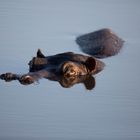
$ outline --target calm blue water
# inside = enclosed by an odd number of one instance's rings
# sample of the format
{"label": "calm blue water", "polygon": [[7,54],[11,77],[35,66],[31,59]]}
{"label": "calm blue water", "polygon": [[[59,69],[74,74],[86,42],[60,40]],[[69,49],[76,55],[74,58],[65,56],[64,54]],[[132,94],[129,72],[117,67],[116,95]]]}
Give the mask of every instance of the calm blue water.
{"label": "calm blue water", "polygon": [[102,140],[121,140],[136,140],[140,139],[140,64],[139,60],[140,44],[140,2],[137,0],[104,0],[106,1],[98,0],[40,0],[0,0],[0,73],[11,72],[20,73],[24,73],[28,72],[28,62],[35,54],[37,49],[41,48],[47,56],[67,51],[73,51],[79,53],[81,53],[75,42],[75,38],[79,35],[107,27],[112,29],[121,37],[126,41],[124,47],[119,55],[109,58],[103,60],[106,65],[105,69],[100,73],[95,75],[96,85],[94,89],[90,91],[86,90],[82,84],[78,84],[68,89],[67,88],[63,88],[56,82],[49,81],[44,79],[35,84],[27,86],[21,85],[16,81],[6,83],[0,80],[0,140],[32,140],[36,139],[43,140],[94,140],[98,139]]}

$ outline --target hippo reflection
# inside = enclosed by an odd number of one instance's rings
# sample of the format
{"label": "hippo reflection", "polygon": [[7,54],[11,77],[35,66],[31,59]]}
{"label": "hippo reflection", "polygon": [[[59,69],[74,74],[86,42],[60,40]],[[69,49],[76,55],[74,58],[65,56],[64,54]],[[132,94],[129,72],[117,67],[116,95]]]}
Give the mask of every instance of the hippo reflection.
{"label": "hippo reflection", "polygon": [[29,63],[29,72],[26,74],[21,75],[17,74],[9,73],[2,74],[1,73],[0,78],[6,81],[18,80],[20,83],[26,85],[31,84],[38,80],[42,78],[46,78],[53,81],[57,81],[64,87],[70,87],[78,83],[83,83],[87,90],[88,89],[93,89],[95,85],[95,80],[93,76],[95,74],[103,70],[104,66],[104,63],[95,57],[102,58],[114,55],[118,53],[121,48],[123,44],[123,40],[116,36],[111,30],[107,29],[103,29],[98,31],[81,36],[79,36],[76,40],[77,43],[80,47],[82,51],[88,54],[92,55],[93,56],[88,56],[71,52],[67,52],[49,56],[45,56],[41,51],[40,48],[37,52],[37,54]]}

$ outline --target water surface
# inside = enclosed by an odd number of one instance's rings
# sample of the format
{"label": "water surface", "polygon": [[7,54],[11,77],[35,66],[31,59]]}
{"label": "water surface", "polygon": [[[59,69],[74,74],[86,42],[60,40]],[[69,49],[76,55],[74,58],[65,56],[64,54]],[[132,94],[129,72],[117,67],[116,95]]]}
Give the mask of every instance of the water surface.
{"label": "water surface", "polygon": [[75,38],[79,35],[103,28],[107,27],[112,29],[121,37],[125,40],[125,45],[121,52],[116,56],[104,59],[103,60],[106,65],[105,69],[99,74],[95,75],[96,85],[94,89],[90,91],[85,89],[82,84],[78,84],[70,88],[62,88],[58,83],[50,81],[44,79],[35,84],[28,86],[21,85],[16,81],[5,83],[4,81],[0,81],[0,139],[9,140],[13,139],[30,140],[34,139],[51,140],[73,140],[112,139],[116,139],[129,140],[140,139],[140,81],[139,73],[140,65],[139,59],[140,45],[140,7],[140,2],[136,0],[107,0],[103,1],[99,0],[60,0],[58,1],[54,0],[48,1],[50,0],[0,0],[0,73],[11,72],[26,73],[28,70],[28,62],[35,54],[37,49],[41,48],[46,55],[50,55],[67,51],[73,51],[78,53],[82,53],[75,42]]}

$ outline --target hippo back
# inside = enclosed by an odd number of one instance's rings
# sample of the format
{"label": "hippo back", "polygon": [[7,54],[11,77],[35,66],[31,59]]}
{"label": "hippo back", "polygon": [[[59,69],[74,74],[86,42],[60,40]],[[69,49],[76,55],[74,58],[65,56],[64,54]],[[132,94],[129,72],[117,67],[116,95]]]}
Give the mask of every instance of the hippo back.
{"label": "hippo back", "polygon": [[80,36],[76,38],[76,42],[80,47],[81,50],[85,53],[89,54],[98,58],[104,58],[110,56],[116,55],[119,52],[123,45],[124,41],[120,38],[114,33],[109,29],[102,29],[100,30],[83,35]]}

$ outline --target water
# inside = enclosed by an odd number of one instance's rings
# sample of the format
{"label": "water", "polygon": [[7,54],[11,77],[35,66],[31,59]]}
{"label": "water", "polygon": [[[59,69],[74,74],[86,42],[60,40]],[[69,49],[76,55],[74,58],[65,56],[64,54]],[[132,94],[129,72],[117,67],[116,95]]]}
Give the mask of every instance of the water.
{"label": "water", "polygon": [[0,73],[11,72],[24,73],[28,72],[28,62],[35,54],[37,49],[41,48],[47,56],[67,51],[81,52],[75,42],[75,38],[79,35],[107,27],[111,28],[122,38],[126,41],[124,47],[121,52],[116,56],[104,59],[106,66],[104,70],[95,76],[96,82],[95,88],[90,91],[86,90],[82,84],[77,84],[70,88],[63,88],[56,82],[50,81],[43,79],[39,81],[39,83],[27,86],[21,85],[16,81],[6,83],[1,80],[0,83],[0,139],[5,140],[12,140],[16,139],[23,140],[31,140],[35,139],[46,140],[74,140],[111,139],[118,140],[116,139],[129,140],[140,139],[140,84],[139,70],[140,68],[139,56],[140,48],[140,18],[140,2],[137,0],[107,0],[103,1],[99,0],[60,0],[58,1],[54,0],[48,1],[50,0],[0,0]]}

